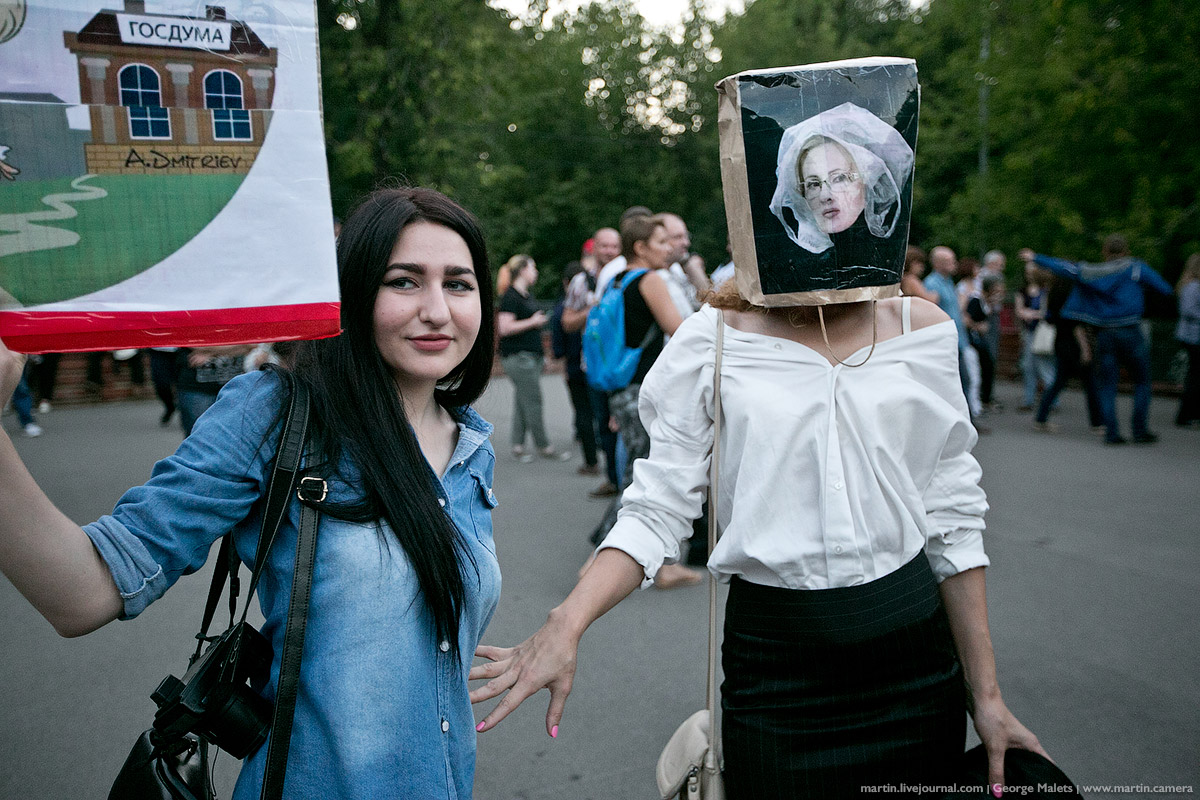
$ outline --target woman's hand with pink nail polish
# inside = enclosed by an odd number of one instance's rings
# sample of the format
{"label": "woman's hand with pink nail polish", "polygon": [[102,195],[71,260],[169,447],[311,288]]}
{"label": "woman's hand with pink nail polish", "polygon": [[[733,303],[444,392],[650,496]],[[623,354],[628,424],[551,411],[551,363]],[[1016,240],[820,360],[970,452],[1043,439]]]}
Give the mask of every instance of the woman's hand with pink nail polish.
{"label": "woman's hand with pink nail polish", "polygon": [[470,670],[469,680],[489,680],[469,694],[473,704],[504,695],[501,702],[487,715],[476,729],[482,732],[494,727],[528,698],[544,688],[549,688],[551,696],[546,721],[546,732],[555,739],[566,699],[570,692],[576,667],[578,637],[552,615],[548,622],[525,642],[511,649],[480,645],[475,654],[489,661]]}

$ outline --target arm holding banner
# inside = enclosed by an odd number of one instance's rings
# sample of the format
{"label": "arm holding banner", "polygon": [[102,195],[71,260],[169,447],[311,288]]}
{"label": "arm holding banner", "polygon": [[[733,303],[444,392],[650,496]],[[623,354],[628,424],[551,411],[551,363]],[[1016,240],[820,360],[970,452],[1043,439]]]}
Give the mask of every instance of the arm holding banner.
{"label": "arm holding banner", "polygon": [[[122,609],[122,601],[109,569],[83,530],[55,507],[29,473],[6,434],[0,434],[0,570],[62,636],[72,637],[88,633],[117,618]],[[0,397],[7,401],[20,377],[25,357],[12,352],[0,341]]]}

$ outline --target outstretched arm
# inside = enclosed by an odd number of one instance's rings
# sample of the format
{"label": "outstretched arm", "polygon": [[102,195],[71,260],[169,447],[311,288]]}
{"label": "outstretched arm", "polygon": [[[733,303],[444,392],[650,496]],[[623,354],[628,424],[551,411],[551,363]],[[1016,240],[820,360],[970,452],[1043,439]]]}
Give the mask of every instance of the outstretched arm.
{"label": "outstretched arm", "polygon": [[591,624],[636,589],[644,576],[644,568],[623,551],[609,548],[601,551],[565,601],[551,611],[545,624],[529,639],[513,648],[502,648],[480,645],[475,654],[491,662],[471,668],[469,680],[490,680],[470,693],[471,701],[475,704],[504,694],[501,701],[476,728],[482,732],[494,727],[528,698],[545,687],[552,693],[546,719],[546,732],[554,738],[574,679],[578,645],[583,633]]}
{"label": "outstretched arm", "polygon": [[[78,636],[96,629],[118,617],[122,610],[122,601],[110,571],[83,530],[57,509],[29,474],[7,435],[0,431],[0,570],[62,636]],[[0,400],[8,400],[20,378],[25,357],[12,352],[0,341]]]}
{"label": "outstretched arm", "polygon": [[1030,750],[1049,758],[1036,736],[1021,724],[1006,707],[998,685],[993,648],[988,627],[984,570],[980,567],[966,570],[943,580],[940,589],[949,620],[951,631],[964,671],[968,694],[968,705],[977,732],[987,751],[989,782],[993,786],[1004,783],[1003,767],[1005,750],[1015,747]]}

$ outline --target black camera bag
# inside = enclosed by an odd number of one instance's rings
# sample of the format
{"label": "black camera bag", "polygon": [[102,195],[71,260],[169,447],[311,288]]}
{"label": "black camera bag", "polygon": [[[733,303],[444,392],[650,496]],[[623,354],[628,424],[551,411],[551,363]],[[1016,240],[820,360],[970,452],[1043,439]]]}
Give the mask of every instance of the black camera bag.
{"label": "black camera bag", "polygon": [[[271,734],[261,796],[262,800],[281,800],[289,746],[315,555],[318,512],[308,504],[325,499],[326,481],[315,477],[299,478],[301,458],[306,441],[310,402],[306,387],[286,373],[276,372],[290,388],[288,409],[267,491],[251,581],[240,620],[235,622],[239,586],[237,558],[229,532],[222,539],[196,648],[183,679],[168,675],[151,696],[158,707],[152,728],[141,734],[109,793],[109,800],[214,800],[208,764],[208,748],[211,743],[240,759],[256,751]],[[275,707],[261,695],[269,680],[273,653],[269,642],[245,620],[269,551],[295,490],[302,504],[291,595]],[[212,638],[206,635],[228,578],[230,625],[223,634]]]}

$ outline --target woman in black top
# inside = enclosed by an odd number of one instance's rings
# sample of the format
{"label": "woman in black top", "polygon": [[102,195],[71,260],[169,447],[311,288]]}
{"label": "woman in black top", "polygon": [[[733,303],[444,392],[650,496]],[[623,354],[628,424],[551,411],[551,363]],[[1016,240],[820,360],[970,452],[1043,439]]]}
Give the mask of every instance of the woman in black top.
{"label": "woman in black top", "polygon": [[[640,420],[638,405],[641,383],[664,347],[664,335],[671,336],[683,321],[670,296],[665,279],[658,271],[667,269],[672,248],[661,216],[637,216],[626,220],[621,227],[622,252],[627,260],[627,269],[613,278],[613,284],[622,284],[625,309],[625,343],[632,348],[644,343],[642,354],[630,385],[609,395],[610,412],[617,423],[626,451],[626,465],[621,484],[622,489],[632,483],[634,461],[649,455],[649,437]],[[656,578],[655,587],[666,589],[698,583],[702,577],[701,573],[677,564],[662,567]],[[618,496],[593,535],[594,543],[598,544],[615,523],[620,504]],[[629,280],[629,273],[646,272]]]}
{"label": "woman in black top", "polygon": [[531,436],[538,451],[544,457],[565,460],[571,458],[570,452],[560,453],[551,446],[545,431],[540,381],[544,360],[541,331],[549,320],[531,296],[530,291],[538,276],[536,264],[529,255],[516,255],[508,261],[513,281],[500,301],[497,328],[502,368],[514,384],[514,406],[511,431],[511,443],[514,456],[524,462],[533,460],[533,454],[527,451],[525,445],[527,434]]}

